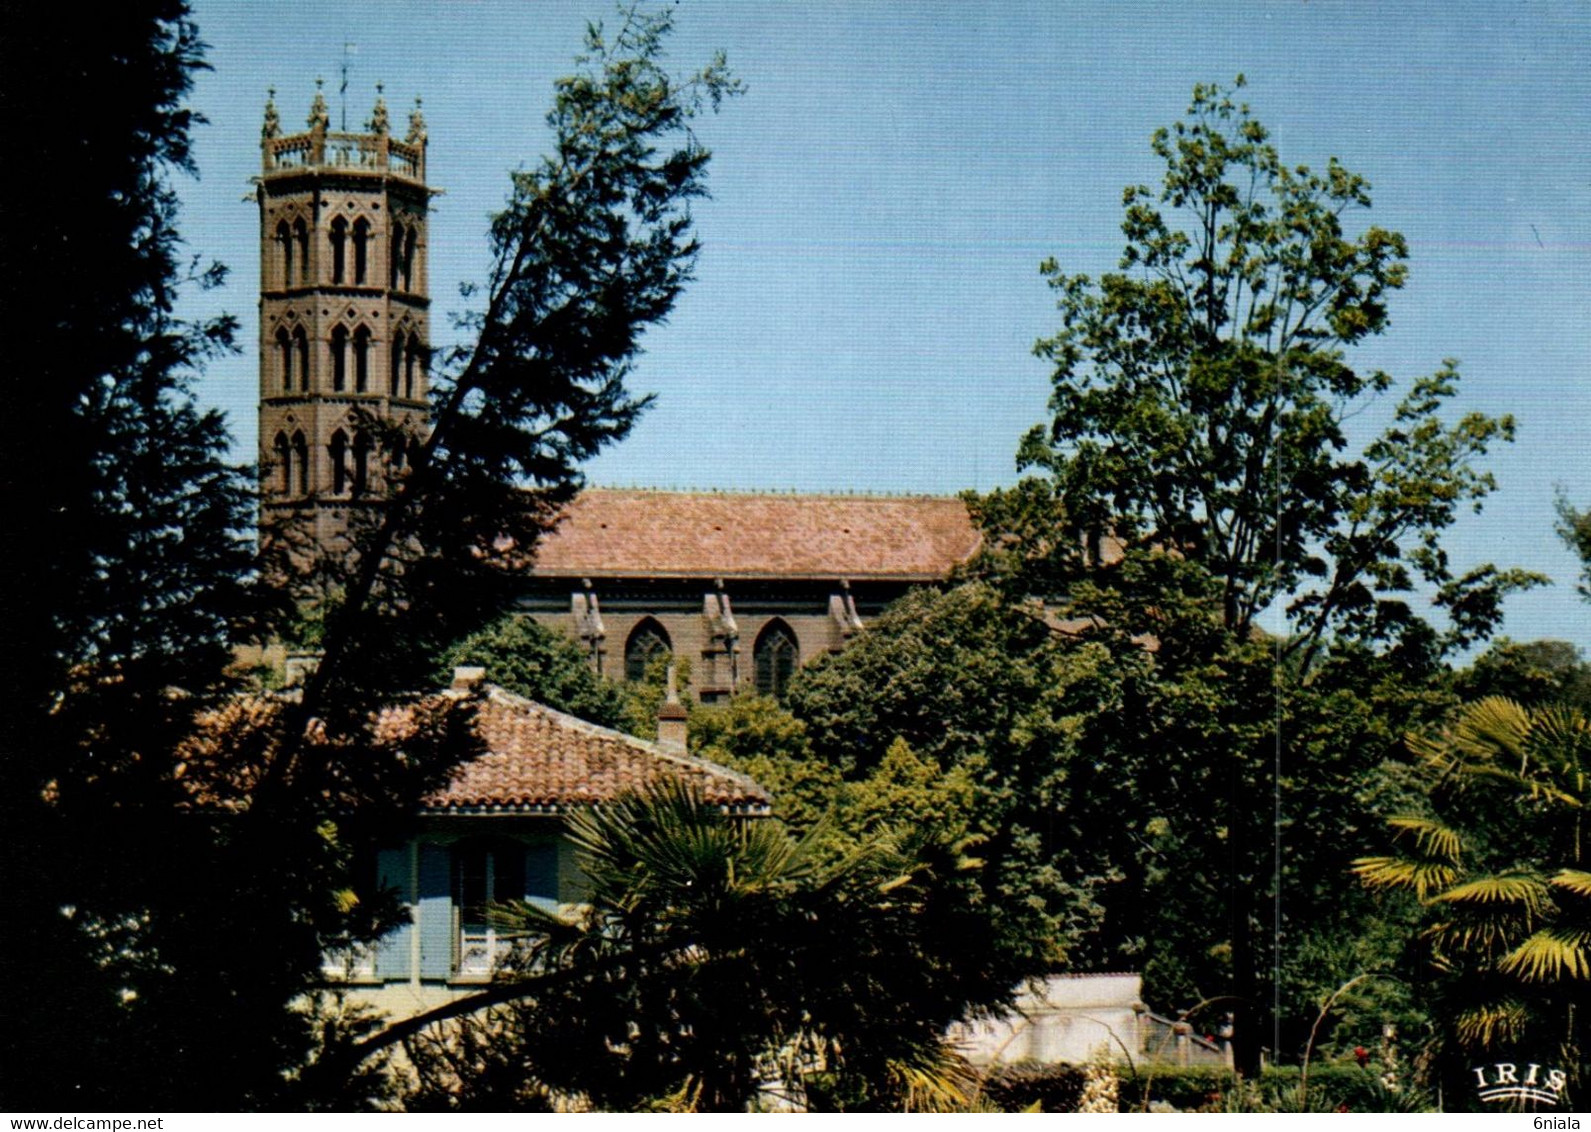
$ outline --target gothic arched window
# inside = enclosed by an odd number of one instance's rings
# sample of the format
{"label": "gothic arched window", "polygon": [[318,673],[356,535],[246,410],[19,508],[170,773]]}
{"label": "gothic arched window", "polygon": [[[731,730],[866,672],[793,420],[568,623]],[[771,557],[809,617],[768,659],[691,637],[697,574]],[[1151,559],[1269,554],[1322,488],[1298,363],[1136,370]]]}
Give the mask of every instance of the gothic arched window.
{"label": "gothic arched window", "polygon": [[292,343],[286,329],[278,329],[275,336],[275,340],[279,356],[279,365],[281,380],[281,388],[283,392],[291,392],[294,384],[294,352]]}
{"label": "gothic arched window", "polygon": [[628,637],[625,647],[625,679],[632,682],[638,682],[644,679],[649,665],[655,656],[672,653],[671,641],[666,631],[655,619],[647,617],[637,624]]}
{"label": "gothic arched window", "polygon": [[412,282],[416,248],[416,228],[410,227],[405,232],[402,262],[402,289],[406,291],[412,290]]}
{"label": "gothic arched window", "polygon": [[421,346],[417,335],[410,334],[405,354],[404,385],[404,397],[412,400],[415,396],[416,376],[416,370],[421,366]]}
{"label": "gothic arched window", "polygon": [[353,444],[352,491],[354,495],[362,495],[368,489],[369,468],[372,443],[369,437],[363,433],[356,433]]}
{"label": "gothic arched window", "polygon": [[332,330],[330,341],[330,347],[332,363],[332,386],[334,391],[340,392],[346,389],[348,333],[345,327],[339,325]]}
{"label": "gothic arched window", "polygon": [[274,460],[279,472],[280,479],[279,484],[280,495],[291,495],[292,485],[292,473],[291,452],[286,435],[278,431],[273,443]]}
{"label": "gothic arched window", "polygon": [[[309,232],[304,220],[300,218],[295,221],[293,227],[294,240],[297,245],[298,253],[298,282],[307,282],[309,277]],[[290,279],[286,281],[289,285],[294,281]]]}
{"label": "gothic arched window", "polygon": [[391,232],[389,255],[389,286],[394,290],[398,289],[400,280],[400,264],[403,245],[404,228],[400,223],[393,222]]}
{"label": "gothic arched window", "polygon": [[799,663],[799,649],[794,633],[784,621],[776,619],[766,624],[754,643],[755,680],[758,692],[763,695],[782,698]]}
{"label": "gothic arched window", "polygon": [[401,386],[401,376],[403,364],[403,346],[402,331],[394,332],[389,348],[390,376],[389,395],[394,398],[398,397]]}
{"label": "gothic arched window", "polygon": [[369,380],[369,359],[371,335],[367,327],[360,326],[353,335],[353,342],[355,391],[361,393],[368,392]]}
{"label": "gothic arched window", "polygon": [[368,251],[370,241],[370,226],[368,221],[361,217],[353,224],[353,283],[362,285],[367,281]]}
{"label": "gothic arched window", "polygon": [[302,326],[298,326],[293,333],[293,338],[295,350],[297,357],[299,386],[302,391],[308,392],[310,385],[310,356],[307,336]]}
{"label": "gothic arched window", "polygon": [[348,233],[348,227],[345,218],[339,217],[331,223],[329,236],[332,259],[331,283],[336,284],[343,284],[345,275],[345,250]]}
{"label": "gothic arched window", "polygon": [[348,472],[346,461],[348,446],[347,435],[339,428],[331,436],[328,449],[332,472],[332,491],[334,495],[341,495],[348,489]]}
{"label": "gothic arched window", "polygon": [[294,461],[297,467],[297,475],[298,493],[305,496],[310,492],[309,471],[309,454],[307,442],[302,431],[295,431],[292,442]]}
{"label": "gothic arched window", "polygon": [[293,250],[292,235],[285,220],[278,223],[276,230],[276,237],[279,247],[279,261],[281,269],[281,287],[291,286],[294,280],[293,275]]}

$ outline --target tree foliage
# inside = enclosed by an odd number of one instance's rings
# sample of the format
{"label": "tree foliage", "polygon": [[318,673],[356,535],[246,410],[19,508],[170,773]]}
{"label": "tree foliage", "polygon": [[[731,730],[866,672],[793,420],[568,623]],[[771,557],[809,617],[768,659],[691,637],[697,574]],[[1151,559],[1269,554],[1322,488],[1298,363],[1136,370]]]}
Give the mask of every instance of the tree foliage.
{"label": "tree foliage", "polygon": [[1471,702],[1490,697],[1502,697],[1529,708],[1556,702],[1591,711],[1591,665],[1583,660],[1578,649],[1568,642],[1555,640],[1520,642],[1501,637],[1466,667],[1454,672],[1453,685],[1459,700]]}
{"label": "tree foliage", "polygon": [[853,795],[890,793],[888,778],[901,767],[896,741],[904,742],[912,760],[940,774],[939,790],[958,791],[971,784],[971,801],[943,808],[946,813],[966,812],[966,833],[980,838],[984,914],[990,947],[1003,952],[1013,978],[1058,966],[1097,920],[1096,893],[1113,868],[1105,856],[1087,845],[1089,815],[1065,807],[1078,777],[1106,773],[1103,766],[1072,755],[1080,714],[1114,710],[1121,684],[1097,665],[1105,653],[1098,648],[1063,657],[1047,647],[1051,635],[1033,610],[1011,606],[995,591],[975,583],[946,592],[918,591],[893,604],[850,648],[803,668],[789,690],[788,709],[803,724],[816,757],[840,767]]}
{"label": "tree foliage", "polygon": [[620,728],[629,722],[630,701],[623,687],[598,675],[584,649],[569,637],[522,615],[510,615],[450,646],[443,654],[435,674],[435,683],[446,685],[455,666],[484,666],[486,680],[542,704],[606,727]]}
{"label": "tree foliage", "polygon": [[1591,602],[1591,510],[1579,511],[1572,507],[1567,499],[1560,496],[1558,503],[1559,522],[1558,531],[1565,542],[1581,561],[1582,566],[1578,590],[1582,597]]}

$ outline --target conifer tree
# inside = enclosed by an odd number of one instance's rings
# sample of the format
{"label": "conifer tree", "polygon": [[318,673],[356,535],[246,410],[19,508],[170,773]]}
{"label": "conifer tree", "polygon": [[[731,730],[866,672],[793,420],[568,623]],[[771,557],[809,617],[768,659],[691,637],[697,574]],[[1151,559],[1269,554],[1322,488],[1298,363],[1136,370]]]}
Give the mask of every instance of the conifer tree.
{"label": "conifer tree", "polygon": [[25,157],[29,177],[11,179],[0,240],[0,295],[13,362],[6,375],[8,438],[0,457],[10,528],[0,600],[7,641],[0,721],[0,802],[7,920],[0,973],[8,989],[8,1025],[0,1029],[0,1107],[130,1107],[163,1096],[137,1015],[167,984],[149,943],[165,919],[148,881],[183,867],[182,800],[173,753],[200,712],[220,694],[229,640],[261,612],[249,584],[252,549],[245,532],[252,496],[250,479],[225,462],[227,438],[220,415],[196,407],[190,386],[208,358],[231,347],[234,322],[188,323],[173,312],[180,287],[219,282],[223,269],[188,260],[178,233],[175,177],[193,172],[188,133],[199,119],[184,103],[203,49],[181,0],[157,0],[109,9],[90,21],[57,5],[10,9],[3,112],[12,154]]}
{"label": "conifer tree", "polygon": [[[510,204],[489,232],[494,261],[468,345],[446,360],[433,424],[395,496],[363,537],[326,622],[325,661],[298,700],[237,699],[222,677],[231,646],[265,625],[268,599],[251,585],[252,545],[245,532],[253,485],[226,465],[223,421],[195,408],[188,385],[208,355],[231,345],[232,320],[189,326],[173,314],[179,285],[221,278],[181,260],[171,176],[192,170],[188,132],[198,117],[183,105],[203,49],[181,0],[152,0],[85,22],[65,9],[36,8],[11,28],[5,100],[13,145],[49,176],[50,191],[21,196],[7,211],[3,300],[25,368],[8,374],[14,436],[0,457],[20,550],[9,556],[4,599],[10,646],[0,766],[8,920],[2,973],[14,989],[1,1057],[5,1107],[218,1109],[357,1103],[336,1080],[311,1097],[300,1083],[316,1042],[347,1031],[308,1010],[327,949],[378,938],[400,911],[356,886],[359,854],[400,832],[421,793],[473,748],[461,712],[417,710],[402,752],[374,727],[373,710],[424,684],[437,646],[498,613],[514,569],[579,483],[577,464],[626,432],[647,401],[625,386],[644,328],[665,318],[695,262],[689,202],[703,193],[707,154],[687,129],[695,110],[735,89],[721,61],[679,83],[657,61],[669,22],[628,11],[613,37],[594,27],[579,72],[555,87],[553,155],[515,178]],[[72,98],[59,97],[58,75],[72,76]]]}

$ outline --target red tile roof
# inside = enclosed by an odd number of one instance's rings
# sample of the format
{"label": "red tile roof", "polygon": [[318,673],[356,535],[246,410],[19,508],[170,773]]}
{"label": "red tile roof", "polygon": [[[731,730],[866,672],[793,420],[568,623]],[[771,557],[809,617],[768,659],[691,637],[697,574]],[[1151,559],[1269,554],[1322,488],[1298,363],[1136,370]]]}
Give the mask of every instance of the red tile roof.
{"label": "red tile roof", "polygon": [[588,488],[569,506],[563,524],[539,544],[533,574],[549,577],[618,576],[774,578],[834,578],[921,581],[941,580],[976,550],[980,537],[960,499],[943,497],[890,497],[678,492]]}
{"label": "red tile roof", "polygon": [[476,728],[486,751],[454,771],[450,784],[426,797],[421,804],[426,811],[550,811],[611,801],[623,792],[640,789],[660,779],[673,777],[695,785],[707,802],[745,812],[767,812],[771,798],[754,780],[708,761],[666,751],[652,743],[578,719],[498,688],[489,686],[478,706]]}
{"label": "red tile roof", "polygon": [[[423,798],[420,807],[427,813],[512,812],[547,813],[606,802],[665,778],[681,779],[696,787],[706,802],[746,814],[766,814],[771,796],[751,778],[715,764],[573,717],[494,686],[485,686],[477,698],[462,704],[459,690],[384,709],[376,715],[375,741],[388,757],[400,757],[406,743],[422,727],[435,727],[440,716],[459,708],[475,712],[474,729],[484,749],[478,756],[455,768],[448,784]],[[176,776],[185,779],[195,803],[205,808],[246,809],[257,783],[257,759],[237,756],[256,745],[239,738],[253,732],[268,738],[279,724],[287,695],[243,696],[202,718],[197,733],[184,743]],[[316,720],[310,727],[311,743],[325,743],[325,731]]]}

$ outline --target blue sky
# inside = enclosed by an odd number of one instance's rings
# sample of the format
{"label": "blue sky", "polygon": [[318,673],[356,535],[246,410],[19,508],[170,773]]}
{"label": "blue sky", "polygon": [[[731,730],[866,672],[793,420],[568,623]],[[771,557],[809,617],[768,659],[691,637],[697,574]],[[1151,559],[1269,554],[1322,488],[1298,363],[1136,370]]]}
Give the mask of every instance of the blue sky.
{"label": "blue sky", "polygon": [[[1056,321],[1037,263],[1054,255],[1068,271],[1111,271],[1120,252],[1121,187],[1158,178],[1149,135],[1182,115],[1193,83],[1248,76],[1247,98],[1288,162],[1321,166],[1334,155],[1374,185],[1374,221],[1409,237],[1411,284],[1393,299],[1391,331],[1353,358],[1407,380],[1456,357],[1465,376],[1460,408],[1515,414],[1520,440],[1490,460],[1501,486],[1480,516],[1465,516],[1447,543],[1459,567],[1490,561],[1548,572],[1559,584],[1511,602],[1506,632],[1520,640],[1550,635],[1591,648],[1591,608],[1573,595],[1574,560],[1552,534],[1554,490],[1591,507],[1591,5],[1578,1],[1500,4],[1210,3],[828,3],[684,0],[669,54],[683,71],[723,47],[748,92],[698,128],[713,152],[712,198],[696,209],[703,249],[697,278],[668,325],[651,333],[635,384],[659,400],[631,437],[588,468],[594,484],[940,493],[1012,483],[1017,438],[1045,416],[1049,373],[1030,348]],[[229,412],[242,454],[254,452],[257,209],[247,202],[266,88],[274,86],[286,129],[299,129],[321,75],[338,123],[338,69],[353,42],[346,118],[357,128],[383,80],[396,123],[419,93],[430,128],[430,180],[444,189],[431,220],[433,337],[442,344],[459,282],[484,275],[486,218],[506,197],[508,171],[543,151],[550,82],[568,69],[587,20],[613,17],[599,2],[347,0],[326,4],[194,0],[213,71],[199,78],[194,103],[211,121],[196,138],[202,180],[182,187],[192,250],[230,263],[233,283],[203,301],[241,315],[248,352],[212,367],[202,392]]]}

